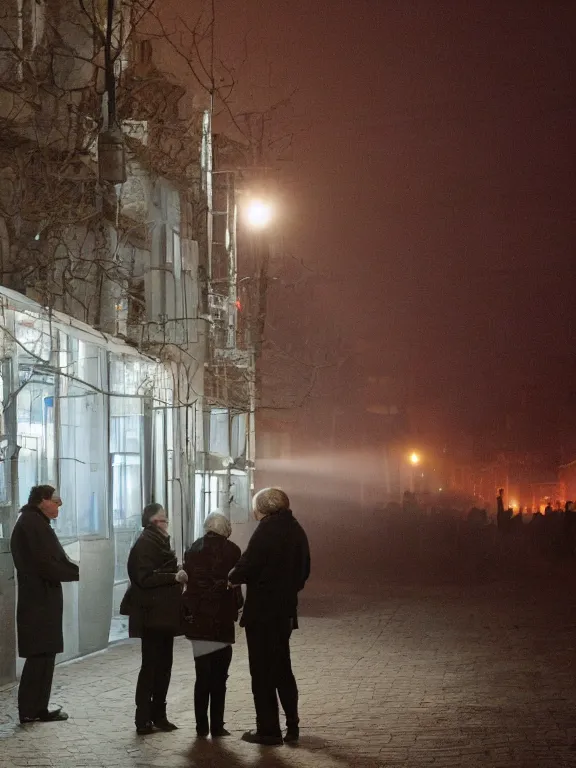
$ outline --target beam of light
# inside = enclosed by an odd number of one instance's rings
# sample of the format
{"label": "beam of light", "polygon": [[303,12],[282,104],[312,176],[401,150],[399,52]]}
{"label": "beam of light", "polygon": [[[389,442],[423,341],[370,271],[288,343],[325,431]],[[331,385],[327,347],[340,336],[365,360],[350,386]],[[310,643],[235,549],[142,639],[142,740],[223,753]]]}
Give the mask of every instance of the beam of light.
{"label": "beam of light", "polygon": [[388,468],[384,457],[381,452],[368,450],[352,451],[329,451],[309,452],[290,457],[261,457],[258,462],[258,482],[262,485],[279,485],[290,495],[318,499],[322,509],[335,502],[339,504],[357,503],[362,485],[365,503],[370,506],[382,501],[384,496],[388,497],[388,485],[397,487],[394,493],[390,488],[390,497],[400,498],[402,492],[408,489],[410,484],[411,467],[406,461],[390,460]]}

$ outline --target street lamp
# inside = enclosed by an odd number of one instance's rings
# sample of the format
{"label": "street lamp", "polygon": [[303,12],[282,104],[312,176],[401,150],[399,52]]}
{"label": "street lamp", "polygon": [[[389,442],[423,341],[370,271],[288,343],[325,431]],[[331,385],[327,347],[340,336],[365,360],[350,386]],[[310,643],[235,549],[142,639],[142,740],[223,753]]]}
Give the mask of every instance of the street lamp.
{"label": "street lamp", "polygon": [[272,204],[267,200],[260,198],[253,198],[246,202],[244,209],[244,217],[247,224],[251,229],[260,230],[267,228],[274,218],[274,209]]}
{"label": "street lamp", "polygon": [[409,458],[410,462],[413,466],[417,466],[420,464],[421,458],[419,454],[413,451]]}

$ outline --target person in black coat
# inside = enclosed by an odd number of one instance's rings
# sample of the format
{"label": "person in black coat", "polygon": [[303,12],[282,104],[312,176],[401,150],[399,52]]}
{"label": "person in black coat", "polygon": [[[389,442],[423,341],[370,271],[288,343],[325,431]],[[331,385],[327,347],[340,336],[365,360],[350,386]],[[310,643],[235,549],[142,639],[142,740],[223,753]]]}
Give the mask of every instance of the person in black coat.
{"label": "person in black coat", "polygon": [[[240,560],[229,576],[230,586],[247,584],[247,593],[241,623],[245,627],[256,716],[257,730],[244,733],[243,740],[252,743],[274,745],[297,741],[299,737],[298,691],[291,665],[289,641],[293,630],[297,628],[298,593],[303,589],[310,573],[310,552],[306,534],[291,512],[288,496],[278,488],[268,488],[257,493],[253,501],[255,515],[260,522]],[[277,695],[280,701],[286,717],[287,732],[283,740],[280,725]]]}
{"label": "person in black coat", "polygon": [[62,502],[52,485],[34,486],[30,492],[28,502],[21,510],[11,536],[11,550],[17,574],[18,589],[17,610],[18,648],[20,657],[26,659],[21,676],[18,694],[19,717],[22,724],[38,721],[51,722],[67,720],[69,715],[59,709],[49,711],[49,705],[56,655],[64,650],[62,622],[63,616],[63,595],[61,582],[79,581],[79,567],[68,559],[51,525],[51,520],[57,519]]}
{"label": "person in black coat", "polygon": [[130,585],[120,607],[121,614],[129,616],[129,637],[141,638],[142,661],[137,683],[135,699],[136,703],[135,725],[139,735],[149,735],[156,728],[165,731],[174,731],[177,727],[167,719],[166,701],[172,670],[174,637],[182,633],[182,585],[187,581],[186,573],[178,567],[176,555],[171,549],[166,512],[160,504],[150,504],[144,510],[142,516],[143,531],[130,551],[127,567]]}
{"label": "person in black coat", "polygon": [[207,516],[204,525],[205,535],[192,544],[185,554],[184,568],[188,577],[187,588],[184,598],[186,616],[185,634],[192,642],[196,671],[194,701],[197,735],[204,739],[210,732],[213,739],[229,735],[224,725],[226,686],[235,638],[235,625],[242,602],[241,588],[233,590],[228,588],[228,574],[240,558],[241,552],[237,545],[228,540],[232,531],[230,522],[222,513],[214,512]]}

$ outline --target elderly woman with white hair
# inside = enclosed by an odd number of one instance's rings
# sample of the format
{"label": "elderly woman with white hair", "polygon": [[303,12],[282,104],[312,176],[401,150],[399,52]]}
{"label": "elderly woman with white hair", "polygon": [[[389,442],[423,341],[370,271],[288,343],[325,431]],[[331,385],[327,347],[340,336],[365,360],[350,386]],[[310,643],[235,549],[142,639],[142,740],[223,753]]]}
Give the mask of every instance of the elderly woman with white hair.
{"label": "elderly woman with white hair", "polygon": [[228,573],[236,565],[241,553],[239,547],[230,541],[231,529],[230,521],[222,513],[214,512],[207,516],[204,525],[205,535],[192,544],[185,554],[184,569],[188,576],[188,587],[184,596],[186,619],[185,634],[192,642],[196,671],[194,701],[197,736],[205,739],[210,733],[213,739],[229,735],[224,726],[225,701],[228,673],[232,657],[232,646],[235,641],[235,625],[242,602],[241,589],[228,589]]}
{"label": "elderly woman with white hair", "polygon": [[[310,574],[310,555],[308,542],[305,532],[293,515],[288,497],[280,488],[267,488],[257,493],[253,500],[254,515],[260,522],[240,560],[229,576],[230,586],[247,585],[246,603],[241,622],[246,632],[257,728],[244,734],[243,740],[252,743],[272,746],[297,741],[299,737],[298,688],[292,671],[289,644],[292,631],[297,628],[298,591],[302,590]],[[283,738],[280,727],[278,697],[284,711],[287,729]]]}

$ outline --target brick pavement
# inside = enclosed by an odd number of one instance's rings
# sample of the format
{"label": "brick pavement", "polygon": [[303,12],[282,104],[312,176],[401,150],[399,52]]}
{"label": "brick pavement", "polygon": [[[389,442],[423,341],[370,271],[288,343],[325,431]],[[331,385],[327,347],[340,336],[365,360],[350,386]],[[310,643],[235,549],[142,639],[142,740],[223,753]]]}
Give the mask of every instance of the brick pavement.
{"label": "brick pavement", "polygon": [[310,591],[303,610],[302,627],[293,640],[294,665],[300,683],[303,738],[299,748],[260,749],[238,741],[240,733],[254,724],[245,646],[242,637],[237,645],[229,687],[227,724],[234,735],[221,744],[194,742],[192,700],[194,674],[191,650],[185,640],[178,640],[169,712],[181,728],[178,732],[139,739],[134,735],[132,700],[139,660],[137,645],[129,641],[115,645],[107,651],[57,668],[53,701],[64,705],[72,716],[68,723],[22,727],[15,725],[15,690],[0,691],[0,768],[31,766],[58,768],[194,768],[358,768],[435,766],[553,768],[576,765],[576,692],[574,688],[576,637],[575,597],[567,598],[550,585],[533,583],[522,587],[504,585],[428,588],[389,588],[383,593],[354,597],[335,587],[331,599]]}

